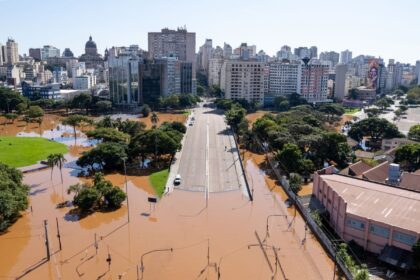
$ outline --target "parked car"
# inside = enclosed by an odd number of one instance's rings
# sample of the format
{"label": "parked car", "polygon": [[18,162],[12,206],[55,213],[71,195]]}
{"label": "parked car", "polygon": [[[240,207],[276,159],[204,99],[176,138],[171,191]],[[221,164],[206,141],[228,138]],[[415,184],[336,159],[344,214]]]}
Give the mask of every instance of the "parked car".
{"label": "parked car", "polygon": [[181,175],[179,174],[177,174],[174,180],[174,185],[180,185],[181,183]]}

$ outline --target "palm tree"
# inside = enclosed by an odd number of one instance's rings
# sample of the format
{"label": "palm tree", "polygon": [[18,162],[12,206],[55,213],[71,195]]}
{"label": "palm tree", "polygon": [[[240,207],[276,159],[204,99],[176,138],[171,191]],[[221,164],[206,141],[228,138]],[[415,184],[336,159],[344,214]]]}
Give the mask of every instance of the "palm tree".
{"label": "palm tree", "polygon": [[88,123],[89,121],[89,119],[87,117],[79,115],[73,115],[64,119],[62,122],[63,125],[69,125],[73,127],[75,141],[76,143],[77,138],[76,127],[81,125],[83,123]]}
{"label": "palm tree", "polygon": [[150,118],[154,128],[156,127],[158,122],[159,122],[159,119],[156,113],[154,112],[153,112]]}
{"label": "palm tree", "polygon": [[53,171],[55,164],[56,166],[55,159],[55,154],[50,154],[49,156],[48,154],[47,160],[47,164],[51,169],[51,180],[52,182]]}
{"label": "palm tree", "polygon": [[62,169],[66,160],[64,157],[64,155],[60,153],[56,154],[55,155],[55,165],[59,168],[61,176],[61,181],[63,185],[63,180]]}

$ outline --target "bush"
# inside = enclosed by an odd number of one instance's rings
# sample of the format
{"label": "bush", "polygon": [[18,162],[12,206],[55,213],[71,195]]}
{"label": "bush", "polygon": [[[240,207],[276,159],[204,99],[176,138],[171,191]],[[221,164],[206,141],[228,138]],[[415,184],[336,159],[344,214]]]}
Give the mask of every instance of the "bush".
{"label": "bush", "polygon": [[26,185],[22,184],[22,176],[21,172],[14,168],[8,166],[0,162],[0,232],[5,230],[14,222],[19,218],[20,212],[26,209],[28,205],[28,193],[29,189]]}
{"label": "bush", "polygon": [[149,105],[145,104],[141,106],[140,109],[140,113],[141,113],[143,117],[148,117],[151,112],[151,109]]}

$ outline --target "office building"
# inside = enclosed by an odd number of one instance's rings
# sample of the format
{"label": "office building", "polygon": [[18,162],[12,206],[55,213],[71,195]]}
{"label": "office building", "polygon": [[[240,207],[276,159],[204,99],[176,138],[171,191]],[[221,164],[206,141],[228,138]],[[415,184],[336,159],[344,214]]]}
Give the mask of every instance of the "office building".
{"label": "office building", "polygon": [[3,53],[3,46],[0,42],[0,65],[1,67],[4,63],[5,65],[5,57]]}
{"label": "office building", "polygon": [[329,69],[328,65],[323,64],[315,60],[311,60],[313,61],[308,61],[302,65],[301,88],[301,94],[308,102],[313,103],[323,102],[327,101],[328,91],[328,87]]}
{"label": "office building", "polygon": [[294,54],[302,59],[305,58],[317,58],[318,56],[317,46],[313,46],[309,48],[305,47],[299,47],[294,49]]}
{"label": "office building", "polygon": [[22,94],[30,100],[47,99],[59,99],[60,97],[60,84],[55,83],[57,84],[39,85],[34,85],[30,82],[22,82]]}
{"label": "office building", "polygon": [[19,60],[18,45],[19,44],[12,39],[10,37],[6,43],[6,63],[9,64],[16,64]]}
{"label": "office building", "polygon": [[39,48],[30,48],[29,51],[29,56],[33,58],[38,61],[41,61],[42,59],[41,49]]}
{"label": "office building", "polygon": [[352,58],[352,52],[348,50],[344,50],[346,51],[342,51],[341,54],[340,59],[340,63],[345,64],[347,64],[351,62]]}
{"label": "office building", "polygon": [[73,78],[73,89],[78,90],[88,90],[92,88],[96,85],[96,76],[91,74],[87,74],[79,76]]}
{"label": "office building", "polygon": [[416,61],[415,71],[417,79],[417,84],[420,85],[420,60],[418,61]]}
{"label": "office building", "polygon": [[247,60],[253,58],[255,58],[256,54],[256,46],[254,45],[249,45],[246,43],[242,43],[239,47],[234,50],[233,54],[240,58],[240,59]]}
{"label": "office building", "polygon": [[347,90],[346,92],[346,83],[347,71],[348,67],[347,64],[339,64],[336,66],[335,73],[335,77],[334,96],[335,100],[340,101],[341,101],[347,96],[348,92]]}
{"label": "office building", "polygon": [[46,45],[41,48],[41,60],[46,60],[50,58],[53,58],[60,57],[60,51],[58,48],[48,45]]}
{"label": "office building", "polygon": [[179,28],[176,30],[171,30],[167,28],[161,30],[161,32],[148,32],[148,50],[150,59],[156,58],[167,57],[177,57],[179,60],[188,62],[195,63],[196,34],[192,32],[187,32],[187,28]]}
{"label": "office building", "polygon": [[225,93],[225,97],[228,99],[232,99],[236,100],[240,99],[244,99],[250,102],[263,102],[264,94],[264,67],[265,63],[249,60],[226,60],[223,65],[221,75],[221,88]]}
{"label": "office building", "polygon": [[290,62],[286,61],[282,62],[277,61],[275,62],[270,62],[268,65],[268,94],[275,97],[278,96],[284,96],[292,94],[301,92],[301,84],[302,66],[301,62]]}
{"label": "office building", "polygon": [[328,51],[326,52],[321,52],[320,57],[320,61],[327,62],[331,71],[333,71],[338,63],[339,61],[339,53],[332,51]]}
{"label": "office building", "polygon": [[233,52],[232,48],[229,44],[225,43],[224,42],[223,50],[223,54],[224,58],[228,59],[232,56]]}
{"label": "office building", "polygon": [[318,50],[316,46],[312,46],[311,48],[310,46],[310,58],[314,58],[317,59],[318,57]]}

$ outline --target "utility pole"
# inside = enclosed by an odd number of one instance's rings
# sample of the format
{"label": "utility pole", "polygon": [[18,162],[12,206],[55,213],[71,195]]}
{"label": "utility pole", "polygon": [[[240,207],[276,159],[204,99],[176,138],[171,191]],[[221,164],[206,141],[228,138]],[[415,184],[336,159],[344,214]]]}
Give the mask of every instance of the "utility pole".
{"label": "utility pole", "polygon": [[125,180],[126,197],[127,203],[127,210],[128,218],[128,222],[130,222],[130,214],[129,207],[128,190],[127,176],[126,165],[126,159],[124,156],[123,161],[124,166]]}
{"label": "utility pole", "polygon": [[46,220],[44,220],[44,224],[45,238],[45,242],[47,254],[47,261],[50,261],[50,252],[49,247],[48,232],[47,228],[48,224],[48,221]]}
{"label": "utility pole", "polygon": [[61,237],[59,227],[58,219],[56,216],[57,235],[57,236],[59,243],[59,248],[60,252],[62,250]]}

